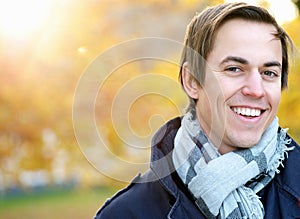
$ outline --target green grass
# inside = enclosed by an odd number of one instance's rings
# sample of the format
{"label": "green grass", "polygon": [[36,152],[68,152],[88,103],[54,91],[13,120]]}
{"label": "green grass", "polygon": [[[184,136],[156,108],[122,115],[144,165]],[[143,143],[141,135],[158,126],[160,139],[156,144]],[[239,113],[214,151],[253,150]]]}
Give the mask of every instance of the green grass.
{"label": "green grass", "polygon": [[0,198],[0,218],[7,219],[18,219],[16,218],[35,219],[41,218],[46,219],[63,219],[67,218],[78,219],[93,218],[97,210],[107,198],[113,195],[116,191],[116,189],[106,188],[100,188],[96,189],[74,190],[51,190],[44,192],[32,193],[6,198]]}

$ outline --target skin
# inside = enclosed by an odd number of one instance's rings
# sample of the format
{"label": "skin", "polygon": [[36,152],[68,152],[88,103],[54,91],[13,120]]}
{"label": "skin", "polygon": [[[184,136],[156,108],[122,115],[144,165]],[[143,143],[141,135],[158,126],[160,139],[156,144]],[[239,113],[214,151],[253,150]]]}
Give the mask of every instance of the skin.
{"label": "skin", "polygon": [[196,105],[196,111],[198,119],[202,128],[211,141],[219,150],[221,154],[242,148],[248,148],[254,146],[259,142],[263,133],[273,120],[277,112],[281,95],[281,80],[282,50],[280,41],[274,35],[275,29],[272,25],[239,19],[234,19],[227,22],[221,26],[216,34],[212,50],[207,58],[206,77],[203,86],[200,86],[189,72],[187,62],[183,67],[183,81],[184,87],[188,95],[197,100]]}

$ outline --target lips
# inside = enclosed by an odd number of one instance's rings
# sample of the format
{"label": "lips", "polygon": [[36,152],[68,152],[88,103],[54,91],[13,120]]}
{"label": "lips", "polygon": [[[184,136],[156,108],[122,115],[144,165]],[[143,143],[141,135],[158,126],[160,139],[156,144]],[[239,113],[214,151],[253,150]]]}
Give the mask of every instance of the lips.
{"label": "lips", "polygon": [[262,110],[257,108],[241,107],[231,107],[232,110],[236,113],[243,116],[252,117],[258,117],[266,110]]}

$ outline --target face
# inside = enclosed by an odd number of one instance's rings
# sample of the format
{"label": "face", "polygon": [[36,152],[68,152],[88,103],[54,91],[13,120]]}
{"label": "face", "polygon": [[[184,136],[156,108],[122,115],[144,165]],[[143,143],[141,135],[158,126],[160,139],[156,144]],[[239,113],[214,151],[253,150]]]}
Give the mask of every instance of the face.
{"label": "face", "polygon": [[276,115],[281,95],[281,75],[282,53],[280,40],[274,37],[275,29],[272,25],[238,19],[227,21],[227,22],[220,27],[216,35],[213,48],[207,58],[206,77],[203,87],[198,87],[198,91],[195,95],[197,116],[204,131],[208,135],[210,139],[219,149],[221,154],[240,148],[248,148],[253,146],[258,143],[263,133],[272,121]]}

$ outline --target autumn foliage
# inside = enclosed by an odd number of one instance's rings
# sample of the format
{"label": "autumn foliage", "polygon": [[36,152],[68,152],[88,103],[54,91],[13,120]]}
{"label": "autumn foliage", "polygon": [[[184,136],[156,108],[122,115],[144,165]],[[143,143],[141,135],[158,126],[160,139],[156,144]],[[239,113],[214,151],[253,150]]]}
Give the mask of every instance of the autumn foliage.
{"label": "autumn foliage", "polygon": [[[148,163],[151,137],[159,126],[170,118],[180,115],[184,110],[186,99],[177,81],[178,65],[167,61],[151,59],[133,61],[122,65],[109,74],[104,83],[99,86],[98,94],[94,104],[95,124],[107,150],[97,157],[89,159],[84,148],[78,145],[73,127],[72,115],[74,96],[82,75],[96,58],[110,48],[128,40],[146,37],[162,37],[182,43],[187,23],[194,14],[213,1],[160,1],[156,0],[144,1],[115,0],[111,1],[78,1],[54,4],[49,17],[42,27],[25,38],[1,34],[0,78],[0,191],[13,187],[64,183],[74,181],[84,184],[96,184],[107,183],[108,179],[101,172],[112,172],[111,178],[117,174],[134,176],[137,170],[126,170],[109,162],[112,154],[122,160],[133,163]],[[279,112],[279,121],[282,126],[291,128],[289,133],[299,141],[300,137],[300,128],[298,120],[300,116],[300,101],[298,89],[300,83],[299,70],[300,72],[299,52],[295,51],[295,62],[291,69],[289,87],[282,95],[282,102]],[[298,18],[284,26],[295,42],[296,46],[300,47],[300,20]],[[117,98],[131,82],[134,90],[141,95],[133,99]],[[177,51],[169,51],[170,60],[180,60]],[[80,112],[85,120],[85,110],[83,107]],[[172,93],[164,83],[164,81],[168,82]],[[124,109],[116,100],[124,102]],[[148,51],[147,44],[140,50]],[[146,80],[146,76],[151,74],[156,75]],[[147,92],[154,89],[159,92]],[[88,131],[82,126],[82,131]],[[115,109],[117,103],[119,108]]]}

